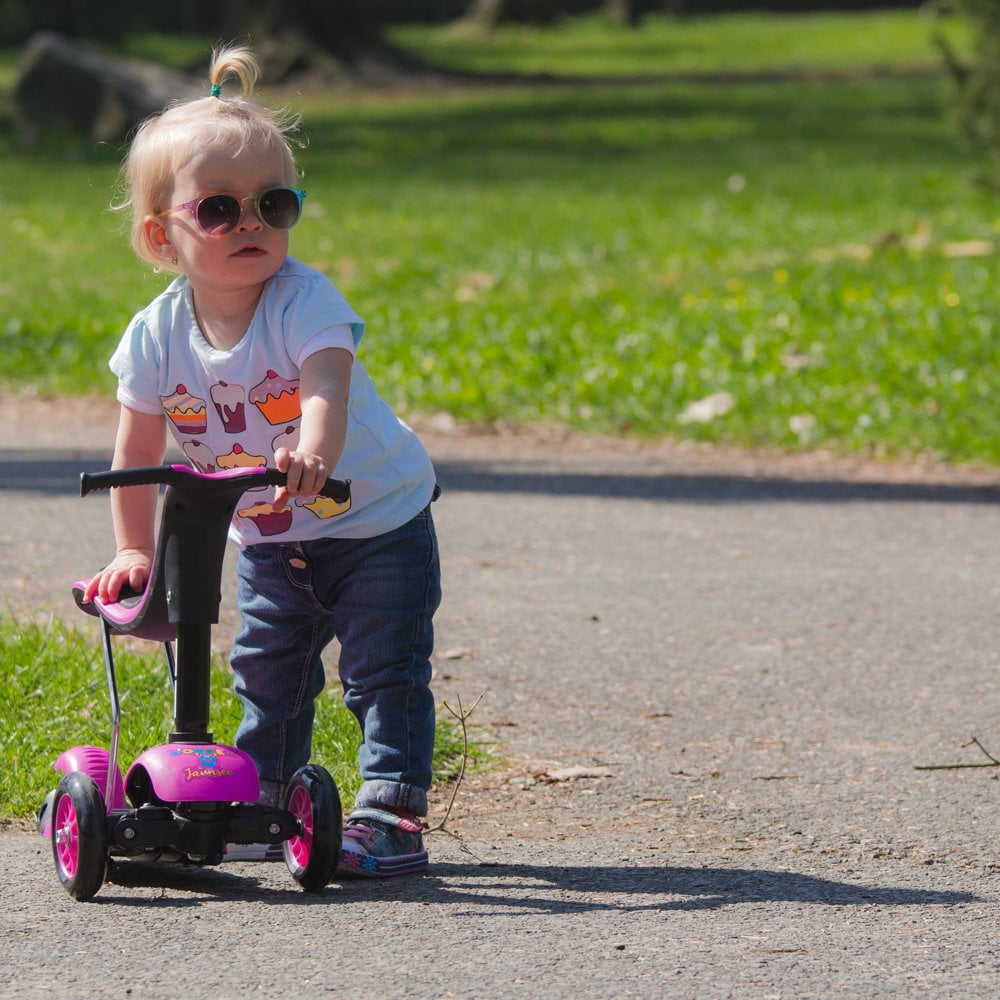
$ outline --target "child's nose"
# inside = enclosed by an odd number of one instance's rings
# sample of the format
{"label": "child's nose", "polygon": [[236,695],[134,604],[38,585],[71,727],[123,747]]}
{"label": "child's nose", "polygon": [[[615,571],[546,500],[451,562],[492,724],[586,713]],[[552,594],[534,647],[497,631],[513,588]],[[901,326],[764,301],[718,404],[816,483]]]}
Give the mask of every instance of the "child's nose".
{"label": "child's nose", "polygon": [[241,213],[238,228],[242,230],[254,230],[262,228],[263,224],[258,211],[254,197],[245,197],[241,203]]}

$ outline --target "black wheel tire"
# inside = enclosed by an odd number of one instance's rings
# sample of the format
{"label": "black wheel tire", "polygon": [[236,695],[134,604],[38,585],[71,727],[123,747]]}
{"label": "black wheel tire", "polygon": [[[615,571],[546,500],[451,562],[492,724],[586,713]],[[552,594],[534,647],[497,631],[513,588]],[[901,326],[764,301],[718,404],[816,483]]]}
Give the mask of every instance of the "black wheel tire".
{"label": "black wheel tire", "polygon": [[300,833],[283,844],[285,862],[291,874],[304,890],[314,892],[322,890],[332,879],[340,861],[342,824],[342,807],[336,784],[327,770],[320,765],[308,764],[295,773],[285,790],[282,805],[294,815],[300,824]]}
{"label": "black wheel tire", "polygon": [[103,799],[93,779],[83,772],[71,772],[63,777],[56,790],[53,802],[51,836],[54,860],[58,877],[70,895],[78,901],[89,901],[100,889],[105,879],[108,859],[108,841],[106,812]]}

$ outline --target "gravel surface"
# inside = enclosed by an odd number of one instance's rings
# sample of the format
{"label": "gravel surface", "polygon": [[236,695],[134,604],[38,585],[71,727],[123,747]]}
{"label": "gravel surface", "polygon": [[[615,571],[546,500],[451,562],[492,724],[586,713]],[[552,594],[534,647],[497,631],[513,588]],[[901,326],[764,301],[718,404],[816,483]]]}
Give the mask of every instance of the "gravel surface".
{"label": "gravel surface", "polygon": [[[759,454],[540,433],[467,434],[432,420],[421,426],[446,492],[436,507],[447,593],[439,617],[436,686],[440,702],[478,704],[473,721],[503,744],[503,766],[466,778],[444,831],[429,834],[430,874],[381,883],[344,881],[313,897],[297,891],[283,864],[232,864],[210,870],[119,864],[93,904],[75,904],[57,883],[47,842],[13,823],[0,833],[0,997],[244,995],[463,997],[564,996],[788,997],[918,995],[967,997],[1000,991],[997,768],[985,754],[1000,756],[1000,575],[1000,471]],[[74,497],[76,474],[107,462],[115,414],[105,403],[2,399],[0,415],[10,446],[0,450],[0,562],[6,603],[20,615],[73,614],[66,585],[108,558],[111,534],[105,501]],[[434,796],[431,823],[443,818],[451,790]],[[226,646],[233,622],[227,616],[216,636]]]}

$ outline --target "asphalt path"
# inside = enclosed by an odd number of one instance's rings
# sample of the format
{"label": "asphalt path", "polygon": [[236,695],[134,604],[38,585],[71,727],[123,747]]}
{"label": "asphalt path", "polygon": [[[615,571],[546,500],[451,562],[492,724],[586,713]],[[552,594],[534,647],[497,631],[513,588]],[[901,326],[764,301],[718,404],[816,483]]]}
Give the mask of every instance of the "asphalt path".
{"label": "asphalt path", "polygon": [[[462,783],[444,831],[429,833],[430,874],[385,882],[343,881],[312,897],[299,892],[282,864],[232,864],[209,870],[121,864],[93,903],[75,904],[57,883],[47,842],[16,825],[0,831],[0,997],[357,996],[412,997],[671,997],[988,996],[1000,991],[1000,812],[997,807],[1000,747],[1000,559],[1000,473],[773,456],[532,434],[469,435],[429,425],[425,433],[445,494],[435,508],[446,579],[434,673],[441,711],[482,698],[472,720],[501,744],[503,763]],[[59,406],[0,400],[0,571],[7,606],[20,615],[73,615],[67,584],[106,561],[111,539],[106,500],[75,497],[76,474],[107,462],[114,416],[103,404]],[[433,795],[431,824],[445,816],[450,788]],[[233,624],[227,616],[216,636],[225,645]]]}

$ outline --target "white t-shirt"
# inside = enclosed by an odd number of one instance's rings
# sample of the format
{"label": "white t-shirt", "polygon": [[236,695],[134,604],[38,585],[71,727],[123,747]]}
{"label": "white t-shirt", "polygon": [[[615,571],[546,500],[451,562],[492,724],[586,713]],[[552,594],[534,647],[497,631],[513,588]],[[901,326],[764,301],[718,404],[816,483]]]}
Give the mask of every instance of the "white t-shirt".
{"label": "white t-shirt", "polygon": [[[174,436],[193,466],[204,472],[247,465],[274,465],[274,451],[281,446],[295,448],[301,419],[298,379],[303,360],[318,350],[337,346],[354,354],[364,332],[364,324],[327,277],[290,257],[266,284],[246,334],[233,349],[220,352],[207,343],[196,322],[189,283],[182,275],[132,319],[109,364],[119,381],[118,400],[141,413],[165,414]],[[430,502],[435,482],[431,460],[415,435],[378,396],[364,367],[355,359],[352,370],[346,445],[332,476],[351,480],[351,501],[345,507],[325,498],[295,497],[283,512],[272,511],[273,487],[246,492],[235,510],[229,537],[240,547],[266,542],[290,542],[325,537],[363,538],[382,534],[407,522]]]}

